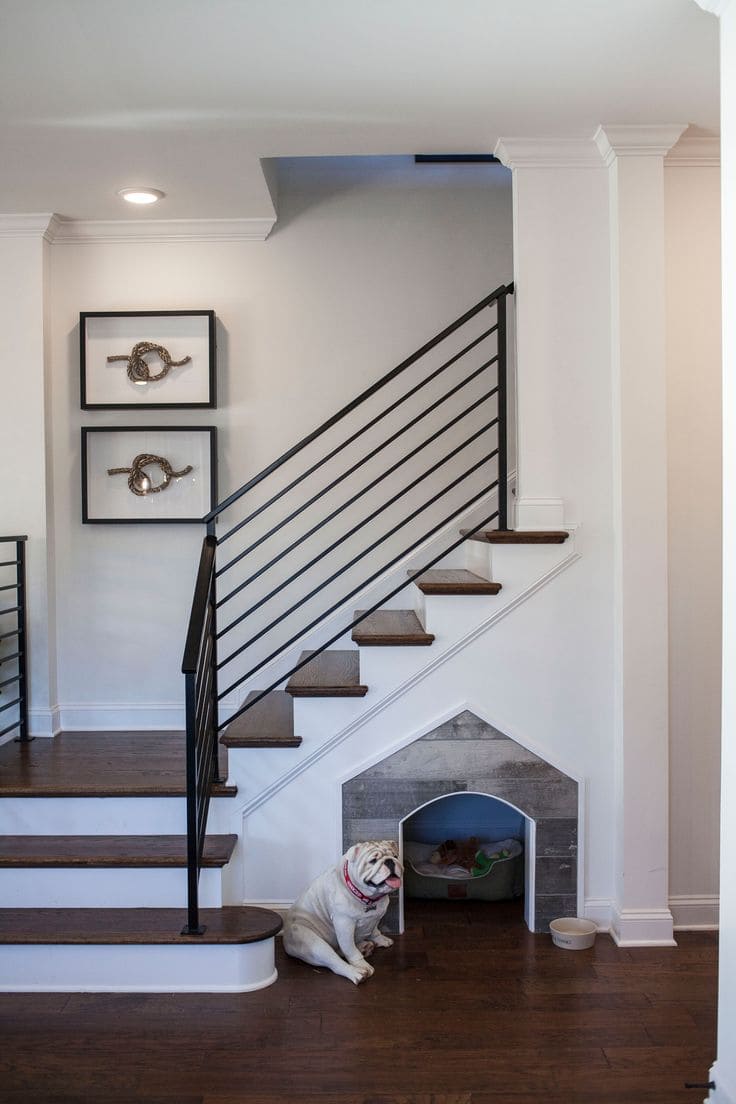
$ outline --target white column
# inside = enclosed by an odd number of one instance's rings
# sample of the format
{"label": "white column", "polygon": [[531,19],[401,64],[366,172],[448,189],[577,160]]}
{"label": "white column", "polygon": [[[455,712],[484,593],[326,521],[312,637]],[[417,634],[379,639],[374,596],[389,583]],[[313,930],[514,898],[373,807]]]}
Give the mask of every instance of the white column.
{"label": "white column", "polygon": [[0,361],[3,383],[0,407],[0,436],[5,473],[0,523],[3,534],[28,536],[27,556],[30,731],[32,735],[52,735],[54,730],[56,687],[53,577],[48,564],[53,562],[48,519],[50,508],[47,493],[48,433],[45,331],[47,234],[51,220],[49,215],[0,216]]}
{"label": "white column", "polygon": [[721,856],[718,1024],[717,1059],[710,1073],[716,1086],[708,1099],[719,1104],[736,1104],[736,880],[733,875],[736,864],[736,677],[736,489],[736,314],[733,308],[736,297],[736,6],[732,0],[697,0],[701,7],[720,16],[722,267],[723,408],[723,620],[721,810]]}
{"label": "white column", "polygon": [[668,900],[668,681],[666,375],[665,338],[664,157],[686,127],[674,126],[606,126],[595,137],[609,171],[611,259],[611,345],[613,436],[614,590],[615,621],[614,649],[617,822],[615,827],[613,936],[621,944],[672,943],[672,920]]}
{"label": "white column", "polygon": [[[596,451],[590,438],[601,404],[601,357],[607,366],[609,351],[608,324],[609,304],[608,279],[607,195],[605,175],[600,154],[592,140],[501,138],[494,152],[513,173],[514,263],[516,328],[517,494],[514,527],[518,529],[556,529],[579,520],[583,505],[579,494],[581,457]],[[596,483],[599,472],[590,471],[590,482]],[[608,442],[599,442],[603,456]],[[594,406],[592,419],[586,416]]]}

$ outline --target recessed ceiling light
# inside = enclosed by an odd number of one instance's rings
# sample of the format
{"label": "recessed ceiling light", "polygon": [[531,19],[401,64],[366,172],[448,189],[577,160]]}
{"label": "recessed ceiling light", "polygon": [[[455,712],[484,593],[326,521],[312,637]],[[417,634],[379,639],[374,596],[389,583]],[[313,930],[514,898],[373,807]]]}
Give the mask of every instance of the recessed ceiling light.
{"label": "recessed ceiling light", "polygon": [[157,189],[138,187],[123,188],[117,193],[128,202],[135,204],[142,205],[152,204],[166,196],[164,192]]}

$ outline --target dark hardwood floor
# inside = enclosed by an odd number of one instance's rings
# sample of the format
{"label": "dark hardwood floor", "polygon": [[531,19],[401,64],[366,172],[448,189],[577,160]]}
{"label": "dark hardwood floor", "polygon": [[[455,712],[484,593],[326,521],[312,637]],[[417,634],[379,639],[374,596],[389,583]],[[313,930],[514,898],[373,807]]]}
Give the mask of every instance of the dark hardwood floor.
{"label": "dark hardwood floor", "polygon": [[407,931],[391,949],[375,953],[376,975],[361,987],[278,953],[279,981],[268,990],[242,995],[135,995],[66,994],[0,995],[0,1101],[4,1104],[367,1104],[669,1104],[703,1101],[705,1090],[683,1088],[686,1081],[704,1082],[715,1053],[716,935],[680,932],[677,948],[619,950],[603,935],[591,951],[571,952],[554,948],[548,936],[530,935],[521,922],[519,903],[409,902]]}

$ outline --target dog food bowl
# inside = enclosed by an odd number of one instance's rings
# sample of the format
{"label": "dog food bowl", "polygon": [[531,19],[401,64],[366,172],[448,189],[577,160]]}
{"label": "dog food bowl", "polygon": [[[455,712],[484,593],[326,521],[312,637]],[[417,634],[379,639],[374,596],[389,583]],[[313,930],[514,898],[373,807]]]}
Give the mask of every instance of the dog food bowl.
{"label": "dog food bowl", "polygon": [[578,950],[589,948],[594,944],[597,928],[596,924],[586,919],[570,917],[557,919],[550,922],[550,930],[553,942],[556,946],[567,949]]}

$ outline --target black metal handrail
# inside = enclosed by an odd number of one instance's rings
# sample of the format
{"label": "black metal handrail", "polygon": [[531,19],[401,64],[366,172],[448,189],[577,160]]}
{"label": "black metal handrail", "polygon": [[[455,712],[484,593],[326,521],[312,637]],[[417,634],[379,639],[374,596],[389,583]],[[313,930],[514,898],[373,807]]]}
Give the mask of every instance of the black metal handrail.
{"label": "black metal handrail", "polygon": [[[211,784],[218,780],[217,745],[219,731],[250,708],[466,540],[468,535],[496,523],[501,530],[507,528],[507,372],[506,297],[513,293],[513,284],[500,286],[213,508],[206,517],[207,535],[203,545],[182,668],[186,680],[189,902],[187,934],[199,933],[197,889]],[[408,576],[368,609],[362,611],[268,686],[248,696],[248,700],[226,718],[220,720],[219,707],[222,700],[282,655],[354,597],[472,508],[478,507],[495,490],[498,506],[478,524]],[[496,308],[496,319],[392,401],[259,503],[218,537],[215,527],[221,516],[305,449],[362,407],[366,402],[486,309]],[[217,611],[278,567],[284,556],[299,547],[454,427],[492,401],[496,407],[482,425],[352,525],[248,603],[217,631]],[[320,490],[305,497],[282,518],[254,537],[220,567],[216,563],[218,549],[349,447],[495,334],[495,355],[483,355],[480,364],[357,459],[340,468]],[[377,549],[492,461],[496,461],[496,477],[459,505],[452,498],[442,519],[411,539],[403,548],[315,616],[310,615],[288,638],[255,661],[249,660],[225,689],[218,692],[218,674]],[[494,447],[419,504],[321,580],[271,616],[223,658],[218,657],[218,641],[251,618],[368,525],[473,444],[478,445],[490,431],[495,431]],[[495,365],[491,387],[359,488],[349,490],[347,498],[313,524],[309,512],[324,497]],[[262,564],[253,568],[218,600],[216,590],[218,580],[306,512],[310,526],[288,539]]]}
{"label": "black metal handrail", "polygon": [[[29,735],[28,712],[27,646],[26,551],[27,535],[17,536],[0,536],[0,544],[15,544],[14,558],[6,559],[7,552],[0,550],[0,568],[14,568],[14,581],[0,585],[4,600],[9,600],[12,604],[0,607],[0,667],[9,662],[15,666],[15,673],[7,677],[2,677],[4,672],[0,671],[0,715],[15,708],[16,718],[0,729],[0,738],[17,729],[16,742],[27,743],[34,739]],[[15,626],[10,630],[3,618],[15,615]],[[6,690],[11,695],[11,701],[1,701]],[[5,640],[11,651],[4,652]]]}
{"label": "black metal handrail", "polygon": [[203,543],[181,670],[185,678],[186,727],[187,819],[188,899],[188,919],[182,934],[202,934],[206,928],[199,923],[198,886],[212,783],[220,781],[218,758],[216,636],[215,562],[216,542],[212,536],[207,536]]}

